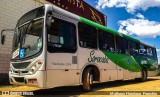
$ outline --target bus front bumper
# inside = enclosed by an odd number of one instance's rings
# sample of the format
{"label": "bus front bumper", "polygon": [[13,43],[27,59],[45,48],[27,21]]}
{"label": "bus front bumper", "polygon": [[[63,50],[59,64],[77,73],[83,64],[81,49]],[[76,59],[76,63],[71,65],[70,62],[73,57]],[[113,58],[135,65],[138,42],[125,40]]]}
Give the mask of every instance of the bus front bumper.
{"label": "bus front bumper", "polygon": [[12,74],[13,73],[9,72],[9,78],[10,84],[23,85],[34,86],[42,88],[44,88],[45,75],[45,71],[37,71],[35,74],[31,75],[26,75],[28,74],[24,75]]}

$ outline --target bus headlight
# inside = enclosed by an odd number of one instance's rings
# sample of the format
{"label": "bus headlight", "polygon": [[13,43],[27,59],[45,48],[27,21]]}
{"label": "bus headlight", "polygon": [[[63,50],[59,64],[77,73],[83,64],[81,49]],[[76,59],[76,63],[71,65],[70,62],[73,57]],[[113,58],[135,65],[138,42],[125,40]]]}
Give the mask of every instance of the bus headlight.
{"label": "bus headlight", "polygon": [[36,62],[31,68],[29,72],[32,74],[34,74],[39,68],[43,63],[43,61],[39,60],[37,61]]}

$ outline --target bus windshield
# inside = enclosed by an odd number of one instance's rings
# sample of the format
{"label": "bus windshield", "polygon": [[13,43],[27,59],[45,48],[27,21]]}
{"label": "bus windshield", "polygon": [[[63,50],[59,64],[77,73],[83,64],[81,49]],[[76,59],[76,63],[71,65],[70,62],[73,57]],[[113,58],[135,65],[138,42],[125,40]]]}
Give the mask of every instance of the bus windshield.
{"label": "bus windshield", "polygon": [[37,8],[32,10],[24,15],[19,19],[17,23],[15,32],[14,36],[12,54],[13,52],[12,56],[12,59],[20,59],[29,57],[34,55],[38,53],[42,48],[43,25],[44,20],[43,19],[45,8],[44,6]]}
{"label": "bus windshield", "polygon": [[42,46],[42,42],[43,26],[43,19],[41,18],[42,19],[33,20],[17,28],[17,30],[16,30],[14,39],[13,52],[12,59],[19,59],[28,57],[36,54],[41,50]]}

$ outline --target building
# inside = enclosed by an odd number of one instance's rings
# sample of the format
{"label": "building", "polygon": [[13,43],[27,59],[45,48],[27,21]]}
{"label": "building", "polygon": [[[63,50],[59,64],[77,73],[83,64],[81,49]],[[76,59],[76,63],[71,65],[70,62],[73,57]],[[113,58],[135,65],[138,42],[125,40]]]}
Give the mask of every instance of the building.
{"label": "building", "polygon": [[[0,0],[0,31],[2,31],[4,29],[14,29],[19,18],[27,12],[35,8],[43,5],[44,4],[50,3],[44,0]],[[9,31],[11,32],[4,32],[4,33],[6,36],[6,40],[5,45],[1,45],[0,43],[0,84],[7,84],[8,82],[8,76],[9,66],[9,62],[11,57],[12,45],[13,35],[13,31]]]}

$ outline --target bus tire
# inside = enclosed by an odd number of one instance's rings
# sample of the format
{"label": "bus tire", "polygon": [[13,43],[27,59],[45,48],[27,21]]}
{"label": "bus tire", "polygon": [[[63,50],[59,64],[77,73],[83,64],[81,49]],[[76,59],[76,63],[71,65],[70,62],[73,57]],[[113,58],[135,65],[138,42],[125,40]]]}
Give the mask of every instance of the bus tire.
{"label": "bus tire", "polygon": [[142,82],[147,81],[147,70],[146,69],[142,69],[141,74],[142,75],[141,78],[135,78],[135,81]]}
{"label": "bus tire", "polygon": [[92,68],[87,68],[84,72],[82,77],[83,89],[86,91],[90,91],[91,89],[91,84],[93,84],[93,75]]}
{"label": "bus tire", "polygon": [[147,81],[147,70],[143,69],[142,70],[142,76],[141,81],[144,81],[142,82]]}

